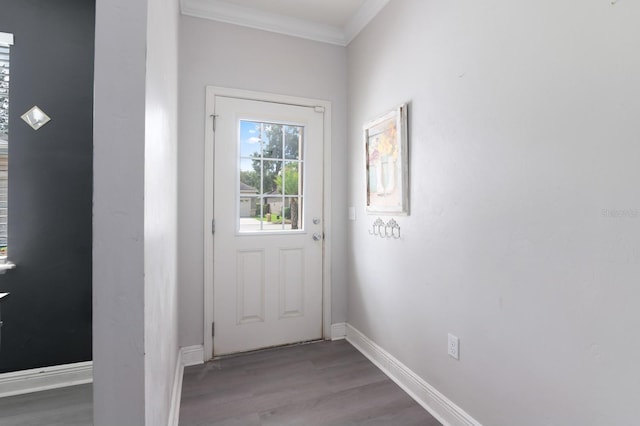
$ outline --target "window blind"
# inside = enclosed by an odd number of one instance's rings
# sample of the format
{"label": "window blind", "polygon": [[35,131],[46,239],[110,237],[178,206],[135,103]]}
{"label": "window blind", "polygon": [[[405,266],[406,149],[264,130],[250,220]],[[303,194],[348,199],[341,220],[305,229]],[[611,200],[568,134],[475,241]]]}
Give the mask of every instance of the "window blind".
{"label": "window blind", "polygon": [[8,208],[8,144],[9,122],[9,107],[10,63],[10,48],[9,37],[5,37],[6,34],[0,33],[3,37],[0,37],[0,257],[6,257],[7,253],[7,230]]}
{"label": "window blind", "polygon": [[10,68],[9,53],[10,55],[9,47],[0,44],[0,137],[5,143],[8,139],[9,111],[9,88]]}

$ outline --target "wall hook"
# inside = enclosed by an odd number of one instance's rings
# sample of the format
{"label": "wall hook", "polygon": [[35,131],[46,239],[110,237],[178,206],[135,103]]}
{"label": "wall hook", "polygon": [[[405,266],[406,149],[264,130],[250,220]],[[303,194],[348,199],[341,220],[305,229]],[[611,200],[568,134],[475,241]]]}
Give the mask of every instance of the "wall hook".
{"label": "wall hook", "polygon": [[386,224],[385,229],[385,236],[388,238],[400,239],[400,227],[398,223],[393,219],[392,219]]}
{"label": "wall hook", "polygon": [[400,239],[401,235],[400,230],[400,225],[393,219],[389,220],[386,224],[381,218],[377,218],[375,222],[372,224],[372,228],[368,231],[370,235],[378,236],[382,238],[387,238]]}
{"label": "wall hook", "polygon": [[377,218],[375,222],[373,223],[372,228],[369,232],[370,235],[379,236],[381,236],[381,228],[385,226],[385,224],[382,220],[381,218]]}

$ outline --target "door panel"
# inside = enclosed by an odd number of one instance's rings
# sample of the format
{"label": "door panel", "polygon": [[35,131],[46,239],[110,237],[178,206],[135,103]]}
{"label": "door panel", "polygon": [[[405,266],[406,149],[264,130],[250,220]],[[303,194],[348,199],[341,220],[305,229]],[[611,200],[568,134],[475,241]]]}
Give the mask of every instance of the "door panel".
{"label": "door panel", "polygon": [[264,250],[256,250],[252,251],[246,250],[237,252],[236,289],[236,300],[237,324],[247,324],[253,322],[264,322],[265,303],[264,296],[265,291],[264,268]]}
{"label": "door panel", "polygon": [[322,235],[323,114],[312,108],[219,96],[215,96],[216,126],[214,148],[214,213],[216,228],[214,239],[214,356],[322,338],[322,264],[323,240],[314,241],[314,234]]}
{"label": "door panel", "polygon": [[280,249],[280,286],[279,290],[280,300],[280,318],[304,317],[304,289],[305,285],[304,264],[304,248]]}

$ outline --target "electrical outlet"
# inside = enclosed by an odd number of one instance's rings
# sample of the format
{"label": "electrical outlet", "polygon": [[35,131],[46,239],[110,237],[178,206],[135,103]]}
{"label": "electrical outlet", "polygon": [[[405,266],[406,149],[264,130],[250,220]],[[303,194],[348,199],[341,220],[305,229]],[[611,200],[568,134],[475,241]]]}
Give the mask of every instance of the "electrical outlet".
{"label": "electrical outlet", "polygon": [[459,338],[449,333],[448,336],[448,353],[449,355],[457,360],[459,360]]}

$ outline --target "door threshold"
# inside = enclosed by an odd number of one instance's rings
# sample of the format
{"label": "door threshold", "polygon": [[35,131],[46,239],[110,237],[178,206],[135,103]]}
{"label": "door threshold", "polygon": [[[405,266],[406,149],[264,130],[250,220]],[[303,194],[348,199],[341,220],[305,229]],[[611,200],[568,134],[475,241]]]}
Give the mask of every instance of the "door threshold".
{"label": "door threshold", "polygon": [[323,342],[326,340],[321,338],[321,339],[310,340],[301,342],[284,344],[280,345],[276,345],[254,350],[241,352],[237,352],[229,354],[214,356],[210,361],[215,361],[232,358],[249,355],[268,351],[276,349],[306,345]]}

